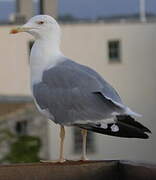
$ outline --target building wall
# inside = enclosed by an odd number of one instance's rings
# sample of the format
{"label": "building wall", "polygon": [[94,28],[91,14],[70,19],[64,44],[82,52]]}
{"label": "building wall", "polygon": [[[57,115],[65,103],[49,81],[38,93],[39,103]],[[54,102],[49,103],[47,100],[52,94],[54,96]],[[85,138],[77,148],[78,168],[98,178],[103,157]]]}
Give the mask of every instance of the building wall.
{"label": "building wall", "polygon": [[29,95],[30,93],[29,80],[29,72],[28,49],[28,44],[30,38],[32,38],[28,35],[24,33],[23,34],[14,36],[9,34],[9,32],[12,27],[13,26],[1,26],[0,32],[1,36],[0,51],[1,60],[0,61],[1,62],[0,69],[0,74],[1,72],[0,79],[1,84],[0,87],[0,94],[3,95]]}
{"label": "building wall", "polygon": [[[39,6],[40,10],[39,9],[39,14],[47,14],[54,17],[55,18],[57,18],[58,14],[58,1],[56,0],[44,0],[40,1],[37,1],[39,2],[35,4],[38,6]],[[26,20],[27,20],[32,17],[34,13],[34,9],[33,4],[34,6],[34,1],[32,0],[16,0],[17,10],[18,15],[20,15],[24,16]]]}
{"label": "building wall", "polygon": [[[62,25],[63,36],[61,48],[65,55],[78,62],[89,66],[93,68],[97,71],[119,91],[122,97],[124,102],[134,110],[142,114],[144,116],[138,120],[150,128],[153,132],[149,140],[122,139],[100,135],[95,135],[96,145],[96,153],[90,155],[91,158],[98,159],[120,159],[143,160],[156,162],[155,149],[156,151],[156,131],[155,129],[156,123],[155,119],[156,115],[156,94],[155,96],[156,88],[155,80],[156,70],[156,50],[156,24],[154,23],[143,24],[139,23],[125,23],[109,24],[100,23],[96,24],[72,24]],[[8,32],[11,27],[4,27],[1,27],[2,36],[0,46],[1,57],[3,57],[1,61],[0,71],[2,74],[0,77],[0,94],[6,94],[13,95],[17,94],[22,95],[29,95],[30,93],[29,82],[28,43],[31,38],[30,36],[23,33],[20,35],[9,35]],[[119,39],[122,45],[121,54],[122,63],[109,63],[107,53],[107,42],[112,39]],[[58,133],[58,125],[52,124],[49,130],[50,157],[55,159],[58,153],[58,146],[57,146],[59,138]],[[72,150],[72,129],[67,127],[66,152],[67,157],[71,158],[76,157]]]}
{"label": "building wall", "polygon": [[55,18],[57,18],[58,14],[58,1],[56,0],[44,0],[44,6],[43,4],[44,8],[44,14],[47,14]]}
{"label": "building wall", "polygon": [[19,13],[27,19],[25,20],[27,20],[33,16],[32,2],[33,4],[32,0],[21,0],[19,1],[20,7],[19,8],[20,12]]}
{"label": "building wall", "polygon": [[[12,109],[12,111],[10,111],[7,114],[0,115],[0,159],[3,159],[5,155],[9,153],[10,151],[10,146],[13,142],[17,141],[17,137],[18,137],[22,136],[20,135],[37,137],[40,139],[41,145],[39,156],[42,159],[48,159],[49,157],[48,141],[47,136],[47,129],[48,123],[43,116],[42,116],[38,113],[34,104],[30,103],[6,103],[2,102],[4,103],[0,103],[0,107],[3,111],[3,109],[9,107],[10,110]],[[20,127],[18,126],[16,125],[20,125]],[[4,163],[4,159],[2,162]],[[14,107],[15,110],[13,110]]]}

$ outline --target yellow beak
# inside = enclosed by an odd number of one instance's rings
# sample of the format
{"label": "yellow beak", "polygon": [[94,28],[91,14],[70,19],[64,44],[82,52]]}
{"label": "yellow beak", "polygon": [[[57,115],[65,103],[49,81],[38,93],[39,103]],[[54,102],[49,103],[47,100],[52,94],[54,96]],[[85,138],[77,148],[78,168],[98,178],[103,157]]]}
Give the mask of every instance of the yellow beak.
{"label": "yellow beak", "polygon": [[10,34],[15,34],[21,32],[26,32],[31,29],[33,28],[27,27],[18,27],[16,28],[11,29]]}

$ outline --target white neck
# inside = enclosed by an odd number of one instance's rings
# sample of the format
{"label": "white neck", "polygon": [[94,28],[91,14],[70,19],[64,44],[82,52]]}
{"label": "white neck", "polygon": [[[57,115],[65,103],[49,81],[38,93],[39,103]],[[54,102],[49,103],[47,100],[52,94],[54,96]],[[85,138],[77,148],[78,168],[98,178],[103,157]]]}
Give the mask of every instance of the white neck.
{"label": "white neck", "polygon": [[50,38],[45,37],[47,38],[41,39],[41,38],[36,40],[32,48],[30,56],[31,77],[31,83],[32,85],[38,83],[42,80],[42,75],[44,70],[54,66],[62,60],[61,56],[62,57],[63,56],[59,48],[59,39],[54,36]]}

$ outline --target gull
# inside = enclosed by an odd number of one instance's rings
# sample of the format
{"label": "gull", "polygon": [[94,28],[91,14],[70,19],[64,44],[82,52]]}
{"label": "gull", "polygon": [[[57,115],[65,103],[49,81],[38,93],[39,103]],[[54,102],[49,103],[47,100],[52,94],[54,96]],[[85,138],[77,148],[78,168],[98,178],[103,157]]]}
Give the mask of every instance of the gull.
{"label": "gull", "polygon": [[140,116],[140,115],[132,111],[129,107],[124,104],[116,90],[100,75],[94,70],[89,67],[79,64],[68,58],[61,52],[60,48],[61,30],[59,25],[55,19],[47,15],[38,15],[31,18],[27,23],[20,27],[12,29],[10,33],[15,34],[21,32],[26,32],[35,37],[35,41],[31,50],[30,57],[31,87],[34,101],[39,111],[47,118],[60,125],[60,151],[59,162],[65,162],[64,153],[64,146],[65,130],[64,126],[72,126],[81,128],[83,141],[82,146],[82,155],[81,160],[87,160],[86,151],[86,145],[87,131],[93,131],[97,133],[114,136],[129,138],[139,138],[146,139],[149,137],[147,133],[151,132],[149,129],[134,119],[134,116]]}

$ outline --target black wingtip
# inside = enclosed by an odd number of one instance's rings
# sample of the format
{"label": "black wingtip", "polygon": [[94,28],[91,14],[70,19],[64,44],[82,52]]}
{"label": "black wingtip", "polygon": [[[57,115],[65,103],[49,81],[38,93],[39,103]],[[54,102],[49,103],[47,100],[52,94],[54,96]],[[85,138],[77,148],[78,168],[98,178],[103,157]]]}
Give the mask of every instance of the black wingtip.
{"label": "black wingtip", "polygon": [[[92,124],[92,123],[80,125],[81,124],[77,125],[81,128],[89,130],[97,133],[113,136],[125,138],[131,138],[148,139],[149,137],[149,135],[145,133],[145,131],[136,127],[134,127],[132,126],[119,121],[114,124],[112,122],[110,125],[109,123],[107,128],[104,128],[100,125],[102,124]],[[115,125],[117,126],[119,130],[115,132],[116,131],[112,131],[112,126]]]}
{"label": "black wingtip", "polygon": [[141,139],[149,139],[149,137],[145,132],[142,136],[142,137],[139,138]]}
{"label": "black wingtip", "polygon": [[147,128],[146,129],[145,133],[146,132],[152,134],[151,130]]}
{"label": "black wingtip", "polygon": [[150,129],[149,129],[139,122],[137,121],[132,117],[128,115],[118,115],[120,116],[116,116],[118,121],[126,124],[137,128],[144,132],[151,133],[152,133]]}

